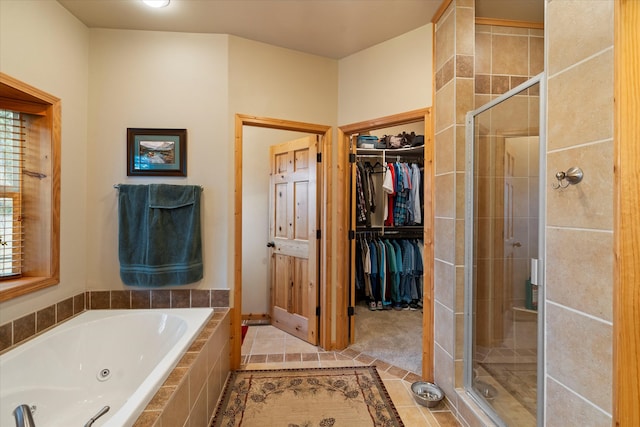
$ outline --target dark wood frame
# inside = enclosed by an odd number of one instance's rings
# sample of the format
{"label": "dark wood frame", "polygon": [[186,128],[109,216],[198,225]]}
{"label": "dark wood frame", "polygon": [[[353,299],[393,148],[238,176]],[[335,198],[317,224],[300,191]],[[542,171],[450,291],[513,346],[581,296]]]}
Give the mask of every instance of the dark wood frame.
{"label": "dark wood frame", "polygon": [[[127,176],[186,176],[187,172],[186,166],[187,162],[186,154],[187,133],[186,129],[156,129],[134,128],[127,128]],[[150,169],[142,169],[136,168],[135,160],[136,152],[139,148],[139,143],[137,139],[142,136],[150,136],[165,137],[175,142],[176,146],[174,150],[178,160],[173,164],[175,167],[166,164],[150,165]]]}

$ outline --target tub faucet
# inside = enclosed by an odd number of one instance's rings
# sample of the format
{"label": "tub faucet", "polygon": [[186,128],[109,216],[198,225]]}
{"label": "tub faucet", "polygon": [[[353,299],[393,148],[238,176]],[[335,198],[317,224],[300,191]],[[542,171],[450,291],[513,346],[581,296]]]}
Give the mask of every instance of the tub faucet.
{"label": "tub faucet", "polygon": [[33,419],[31,410],[29,406],[25,404],[17,406],[13,413],[15,418],[16,423],[16,427],[36,427]]}
{"label": "tub faucet", "polygon": [[85,424],[84,427],[91,427],[95,421],[109,411],[110,407],[109,406],[105,406]]}

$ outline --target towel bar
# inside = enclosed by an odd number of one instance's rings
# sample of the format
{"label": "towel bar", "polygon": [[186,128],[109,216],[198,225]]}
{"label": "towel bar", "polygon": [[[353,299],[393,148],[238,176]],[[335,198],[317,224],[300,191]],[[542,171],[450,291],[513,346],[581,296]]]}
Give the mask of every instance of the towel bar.
{"label": "towel bar", "polygon": [[[119,188],[121,184],[115,184],[114,183],[113,188],[118,189],[119,189]],[[201,191],[204,191],[204,187],[201,185],[200,187]]]}

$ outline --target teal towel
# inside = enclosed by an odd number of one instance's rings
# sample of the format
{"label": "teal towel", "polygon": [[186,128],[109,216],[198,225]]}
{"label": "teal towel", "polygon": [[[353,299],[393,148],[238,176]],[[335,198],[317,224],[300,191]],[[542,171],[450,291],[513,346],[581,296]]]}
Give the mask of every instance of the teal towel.
{"label": "teal towel", "polygon": [[183,185],[153,184],[149,185],[119,185],[119,249],[120,275],[124,284],[131,286],[166,286],[187,284],[201,280],[203,275],[200,211],[201,188],[197,186]]}

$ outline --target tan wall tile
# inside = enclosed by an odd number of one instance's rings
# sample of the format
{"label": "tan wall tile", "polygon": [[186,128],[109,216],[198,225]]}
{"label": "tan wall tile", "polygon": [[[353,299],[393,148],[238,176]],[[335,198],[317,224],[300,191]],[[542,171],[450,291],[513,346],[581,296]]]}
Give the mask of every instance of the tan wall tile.
{"label": "tan wall tile", "polygon": [[529,35],[529,29],[525,28],[506,26],[500,26],[496,25],[491,27],[492,34],[507,35]]}
{"label": "tan wall tile", "polygon": [[458,219],[465,219],[465,173],[457,172],[455,175],[455,179],[456,183],[455,192],[456,203],[455,210],[455,217]]}
{"label": "tan wall tile", "polygon": [[453,312],[440,304],[436,303],[434,306],[434,336],[435,340],[445,351],[451,355],[453,355],[455,350],[454,345],[456,336],[455,335],[455,316]]}
{"label": "tan wall tile", "polygon": [[435,178],[435,183],[437,190],[435,196],[435,204],[434,202],[435,215],[439,217],[452,217],[455,215],[454,204],[455,191],[454,174],[452,173],[441,175],[437,175]]}
{"label": "tan wall tile", "polygon": [[454,251],[455,247],[453,239],[455,230],[455,223],[453,219],[447,218],[435,218],[434,237],[434,248],[435,258],[454,264]]}
{"label": "tan wall tile", "polygon": [[456,42],[455,46],[456,50],[456,54],[469,55],[474,55],[475,22],[474,9],[467,7],[456,7]]}
{"label": "tan wall tile", "polygon": [[207,426],[209,421],[209,415],[210,415],[207,411],[207,393],[206,382],[203,382],[203,386],[198,393],[197,398],[192,395],[191,399],[196,401],[189,416],[189,427],[200,427]]}
{"label": "tan wall tile", "polygon": [[469,78],[474,78],[474,57],[470,55],[457,55],[456,58],[456,74],[455,72],[456,77]]}
{"label": "tan wall tile", "polygon": [[612,407],[612,398],[607,387],[612,383],[612,326],[551,304],[547,304],[547,335],[546,339],[547,359],[547,375],[553,377],[607,412],[611,413]]}
{"label": "tan wall tile", "polygon": [[188,381],[184,381],[175,391],[163,412],[161,416],[162,424],[166,426],[183,426],[188,418],[190,405],[189,404],[189,390]]}
{"label": "tan wall tile", "polygon": [[546,383],[547,404],[545,410],[545,425],[549,427],[565,427],[568,419],[573,425],[580,426],[608,427],[612,425],[612,418],[597,409],[551,378],[547,378]]}
{"label": "tan wall tile", "polygon": [[456,403],[455,380],[455,370],[454,361],[452,357],[444,351],[440,345],[436,344],[434,347],[434,379],[436,384],[441,387],[447,397]]}
{"label": "tan wall tile", "polygon": [[464,265],[464,253],[465,225],[463,219],[456,219],[455,222],[455,257],[455,261],[456,265]]}
{"label": "tan wall tile", "polygon": [[501,95],[507,92],[510,88],[510,80],[509,76],[499,75],[491,75],[491,94],[496,95]]}
{"label": "tan wall tile", "polygon": [[455,269],[453,265],[445,263],[439,260],[435,260],[434,265],[434,292],[436,301],[453,311],[455,308],[455,296],[456,292]]}
{"label": "tan wall tile", "polygon": [[[613,224],[613,205],[612,201],[613,181],[613,145],[612,140],[600,143],[551,153],[547,156],[547,225],[556,226],[563,226],[612,230]],[[552,184],[557,182],[554,174],[559,171],[565,171],[570,167],[581,167],[584,173],[583,181],[576,185],[571,185],[563,189],[553,189]]]}
{"label": "tan wall tile", "polygon": [[544,39],[540,37],[529,37],[529,76],[534,76],[544,71]]}
{"label": "tan wall tile", "polygon": [[465,290],[464,285],[465,278],[464,277],[464,266],[455,266],[456,276],[456,287],[455,292],[456,290],[455,299],[456,303],[455,310],[456,312],[460,312],[464,310],[464,294]]}
{"label": "tan wall tile", "polygon": [[456,149],[455,156],[456,171],[465,171],[466,167],[466,160],[465,156],[466,150],[466,135],[465,131],[466,129],[464,124],[459,124],[455,126]]}
{"label": "tan wall tile", "polygon": [[475,95],[474,97],[474,78],[457,78],[455,82],[456,84],[456,98],[455,102],[456,106],[456,123],[464,126],[467,112],[472,111],[474,108]]}
{"label": "tan wall tile", "polygon": [[[475,94],[491,94],[491,76],[487,74],[476,74],[475,79]],[[479,107],[484,103],[478,104],[476,96],[475,108]]]}
{"label": "tan wall tile", "polygon": [[527,135],[529,126],[529,99],[525,96],[515,96],[503,102],[492,108],[491,115],[491,133],[500,135],[509,134]]}
{"label": "tan wall tile", "polygon": [[593,141],[603,140],[612,136],[613,124],[613,51],[609,50],[561,74],[549,79],[548,86],[548,135],[547,146],[549,150],[553,150]]}
{"label": "tan wall tile", "polygon": [[435,69],[437,70],[445,64],[447,60],[455,55],[455,13],[451,12],[445,12],[445,13],[436,26],[435,43]]}
{"label": "tan wall tile", "polygon": [[528,48],[528,37],[521,36],[499,35],[494,34],[492,37],[492,73],[502,75],[528,75],[528,70],[529,55]]}
{"label": "tan wall tile", "polygon": [[189,373],[189,382],[190,408],[192,409],[196,402],[195,399],[199,394],[200,391],[203,387],[207,378],[207,351],[201,351],[191,366]]}
{"label": "tan wall tile", "polygon": [[454,171],[455,151],[454,127],[450,127],[445,130],[435,135],[435,148],[434,152],[435,162],[435,173],[436,175]]}
{"label": "tan wall tile", "polygon": [[455,76],[455,57],[451,57],[436,73],[436,91],[440,90],[442,87],[452,80]]}
{"label": "tan wall tile", "polygon": [[[547,258],[554,261],[548,263],[546,274],[546,295],[547,299],[606,320],[612,322],[613,252],[613,235],[609,233],[584,231],[580,230],[547,228]],[[567,248],[579,248],[579,250],[572,250]]]}
{"label": "tan wall tile", "polygon": [[604,25],[604,23],[613,23],[613,8],[614,2],[609,0],[591,0],[587,2],[583,0],[564,0],[548,2],[547,19],[546,25],[548,29],[548,70],[549,75],[553,75],[571,65],[584,59],[613,45],[613,25]]}
{"label": "tan wall tile", "polygon": [[453,80],[445,85],[441,90],[436,92],[435,125],[435,132],[438,133],[455,123],[455,83]]}
{"label": "tan wall tile", "polygon": [[[462,360],[464,352],[464,315],[461,311],[461,313],[456,313],[454,316],[455,339],[454,356],[456,360]],[[456,386],[458,383],[456,381]]]}
{"label": "tan wall tile", "polygon": [[220,374],[220,363],[218,363],[214,369],[209,375],[207,379],[207,410],[210,415],[215,411],[222,389]]}
{"label": "tan wall tile", "polygon": [[491,74],[491,33],[479,33],[476,26],[475,43],[475,74]]}

